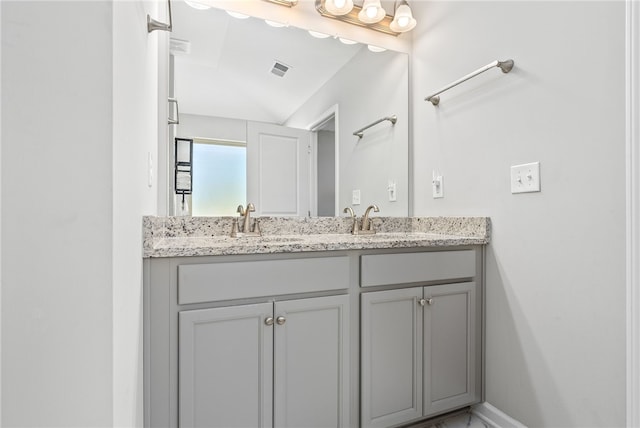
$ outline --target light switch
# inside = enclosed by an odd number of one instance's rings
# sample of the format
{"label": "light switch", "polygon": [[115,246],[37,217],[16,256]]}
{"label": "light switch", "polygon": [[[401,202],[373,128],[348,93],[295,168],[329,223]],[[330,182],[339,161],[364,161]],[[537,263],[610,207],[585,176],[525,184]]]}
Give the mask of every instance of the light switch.
{"label": "light switch", "polygon": [[352,205],[358,205],[362,202],[360,202],[361,197],[360,196],[360,190],[358,189],[352,191]]}
{"label": "light switch", "polygon": [[388,188],[387,186],[389,201],[393,202],[397,200],[396,189],[396,185],[395,181],[389,179],[388,184]]}
{"label": "light switch", "polygon": [[432,176],[432,194],[434,199],[437,198],[442,198],[444,197],[443,190],[443,176],[438,172],[437,171],[433,171]]}
{"label": "light switch", "polygon": [[535,162],[531,163],[511,166],[511,193],[516,194],[514,193],[541,192],[540,179],[540,166],[539,162]]}

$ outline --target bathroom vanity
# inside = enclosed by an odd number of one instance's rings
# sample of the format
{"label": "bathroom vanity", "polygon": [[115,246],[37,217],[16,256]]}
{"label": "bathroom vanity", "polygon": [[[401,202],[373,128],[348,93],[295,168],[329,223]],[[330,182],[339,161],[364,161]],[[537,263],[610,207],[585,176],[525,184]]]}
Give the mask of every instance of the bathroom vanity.
{"label": "bathroom vanity", "polygon": [[489,220],[485,218],[375,218],[376,235],[351,236],[349,219],[294,219],[260,218],[263,237],[229,238],[230,218],[166,218],[146,217],[145,221],[144,275],[145,427],[208,427],[398,426],[476,403],[482,400],[482,319],[484,246],[489,242]]}

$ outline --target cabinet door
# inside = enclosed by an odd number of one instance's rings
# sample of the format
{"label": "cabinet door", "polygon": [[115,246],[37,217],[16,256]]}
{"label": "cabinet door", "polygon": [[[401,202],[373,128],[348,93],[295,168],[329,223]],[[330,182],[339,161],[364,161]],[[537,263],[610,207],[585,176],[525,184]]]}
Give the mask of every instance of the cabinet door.
{"label": "cabinet door", "polygon": [[422,327],[422,309],[418,303],[423,294],[423,287],[366,293],[361,294],[361,425],[368,427],[387,427],[416,419],[422,417]]}
{"label": "cabinet door", "polygon": [[274,312],[277,322],[275,328],[275,363],[274,426],[279,427],[347,427],[349,420],[349,375],[348,371],[349,329],[349,296],[339,296],[323,297],[280,302],[276,302]]}
{"label": "cabinet door", "polygon": [[478,324],[477,317],[476,283],[465,283],[425,287],[424,294],[427,303],[424,308],[424,379],[425,384],[424,401],[424,416],[474,403],[479,400],[480,395],[476,387],[476,362],[479,357],[476,329]]}
{"label": "cabinet door", "polygon": [[272,412],[273,327],[265,324],[265,319],[273,314],[273,303],[254,305],[185,311],[179,313],[179,417],[180,427],[272,427]]}

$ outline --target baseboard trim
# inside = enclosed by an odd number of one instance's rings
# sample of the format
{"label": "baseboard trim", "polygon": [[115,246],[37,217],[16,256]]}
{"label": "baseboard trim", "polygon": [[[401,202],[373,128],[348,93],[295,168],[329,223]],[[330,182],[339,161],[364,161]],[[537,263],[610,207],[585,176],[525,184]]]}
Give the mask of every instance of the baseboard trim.
{"label": "baseboard trim", "polygon": [[492,426],[498,428],[526,428],[526,426],[485,401],[472,407],[471,409],[473,414]]}

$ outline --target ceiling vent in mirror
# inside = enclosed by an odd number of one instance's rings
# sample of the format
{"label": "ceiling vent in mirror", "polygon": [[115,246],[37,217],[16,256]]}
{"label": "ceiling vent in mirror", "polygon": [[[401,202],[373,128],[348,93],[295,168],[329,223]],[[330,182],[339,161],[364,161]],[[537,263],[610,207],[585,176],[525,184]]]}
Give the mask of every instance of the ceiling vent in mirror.
{"label": "ceiling vent in mirror", "polygon": [[271,70],[271,73],[276,75],[280,77],[283,77],[288,71],[291,67],[281,62],[276,60]]}

